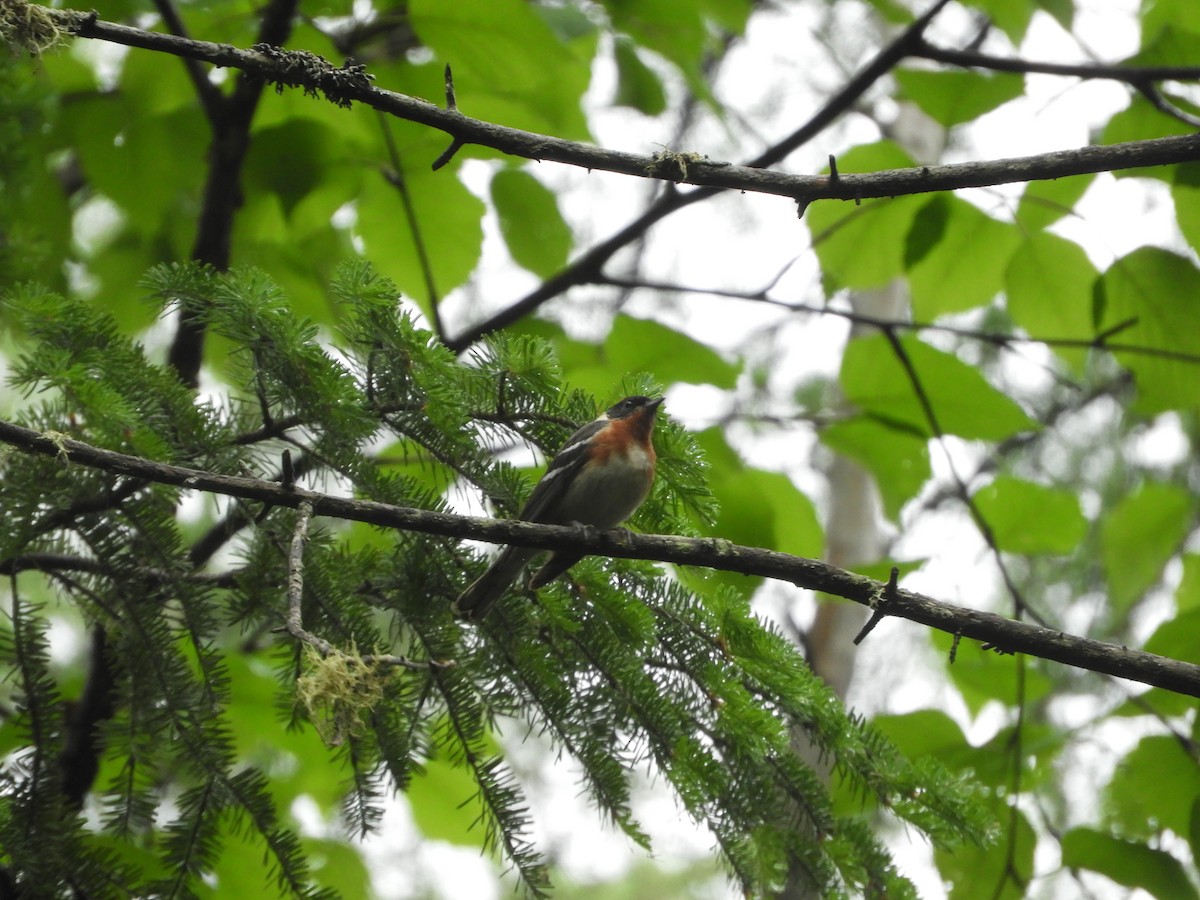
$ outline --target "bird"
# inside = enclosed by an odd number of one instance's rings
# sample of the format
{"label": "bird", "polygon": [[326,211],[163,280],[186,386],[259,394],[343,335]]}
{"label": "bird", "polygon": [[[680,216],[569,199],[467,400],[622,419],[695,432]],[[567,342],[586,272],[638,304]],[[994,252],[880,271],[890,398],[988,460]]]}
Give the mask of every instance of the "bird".
{"label": "bird", "polygon": [[[648,496],[654,477],[656,457],[651,438],[657,412],[665,399],[636,395],[621,399],[593,421],[579,428],[556,453],[517,518],[543,524],[574,525],[603,530],[611,529],[631,517]],[[458,596],[451,609],[462,619],[481,620],[516,580],[528,562],[541,551],[507,544],[489,568]],[[583,558],[583,552],[556,550],[528,582],[533,590],[544,586]]]}

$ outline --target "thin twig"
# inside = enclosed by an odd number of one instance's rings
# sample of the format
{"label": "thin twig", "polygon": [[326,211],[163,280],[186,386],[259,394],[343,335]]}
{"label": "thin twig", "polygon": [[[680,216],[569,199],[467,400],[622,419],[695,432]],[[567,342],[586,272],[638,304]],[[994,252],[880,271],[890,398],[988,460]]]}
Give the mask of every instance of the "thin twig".
{"label": "thin twig", "polygon": [[[941,427],[937,413],[911,358],[893,329],[889,328],[882,331],[903,369],[933,435],[942,451],[959,498],[968,512],[987,545],[1013,603],[1016,619],[1026,614],[1042,625],[1047,627],[1047,623],[1027,602],[1023,593],[1012,576],[999,548],[990,524],[979,509],[956,465],[945,443],[946,436]],[[1007,652],[1008,648],[1000,643],[993,643],[993,647]]]}
{"label": "thin twig", "polygon": [[[314,512],[313,503],[304,499],[297,506],[298,513],[289,549],[287,585],[288,609],[285,626],[291,636],[315,649],[324,657],[338,652],[330,642],[304,628],[302,618],[304,552],[309,524]],[[388,654],[363,654],[361,660],[365,666],[393,666],[416,670],[454,666],[454,661],[442,660],[417,661],[406,657]]]}
{"label": "thin twig", "polygon": [[[397,189],[427,292],[433,330],[440,340],[444,340],[445,332],[440,311],[440,298],[434,277],[432,263],[425,244],[421,222],[416,212],[404,173],[402,160],[387,120],[380,113],[378,117],[390,160],[390,168],[383,172],[385,179]],[[448,90],[452,93],[452,86]]]}

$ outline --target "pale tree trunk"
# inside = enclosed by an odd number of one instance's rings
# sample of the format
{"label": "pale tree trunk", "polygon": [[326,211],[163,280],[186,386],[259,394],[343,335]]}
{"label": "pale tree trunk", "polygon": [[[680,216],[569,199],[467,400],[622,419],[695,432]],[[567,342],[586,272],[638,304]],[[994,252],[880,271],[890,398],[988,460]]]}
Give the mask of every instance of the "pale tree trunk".
{"label": "pale tree trunk", "polygon": [[[844,569],[878,560],[887,548],[879,492],[872,475],[854,461],[838,454],[827,468],[828,496],[825,560]],[[843,602],[820,602],[810,631],[802,639],[812,668],[845,701],[854,672],[857,648],[853,641],[870,612],[858,604]],[[945,130],[906,103],[889,133],[921,163],[933,163],[944,147]],[[883,289],[853,293],[850,298],[854,313],[886,320],[906,320],[910,301],[906,284],[898,280]],[[805,868],[794,860],[780,900],[817,900],[818,894]],[[793,730],[792,743],[797,753],[827,781],[830,775],[828,761],[820,758],[802,730]],[[851,334],[851,340],[876,331],[872,328],[855,326]]]}

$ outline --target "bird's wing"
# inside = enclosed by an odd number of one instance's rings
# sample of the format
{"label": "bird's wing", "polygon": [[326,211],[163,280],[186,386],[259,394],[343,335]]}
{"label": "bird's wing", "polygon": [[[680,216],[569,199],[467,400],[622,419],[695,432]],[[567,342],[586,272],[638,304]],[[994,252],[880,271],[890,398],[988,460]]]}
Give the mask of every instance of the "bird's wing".
{"label": "bird's wing", "polygon": [[605,420],[597,420],[583,426],[572,435],[550,462],[546,472],[537,484],[521,512],[518,518],[535,522],[547,521],[547,514],[559,501],[579,470],[586,462],[588,457],[587,450],[589,439],[605,426]]}

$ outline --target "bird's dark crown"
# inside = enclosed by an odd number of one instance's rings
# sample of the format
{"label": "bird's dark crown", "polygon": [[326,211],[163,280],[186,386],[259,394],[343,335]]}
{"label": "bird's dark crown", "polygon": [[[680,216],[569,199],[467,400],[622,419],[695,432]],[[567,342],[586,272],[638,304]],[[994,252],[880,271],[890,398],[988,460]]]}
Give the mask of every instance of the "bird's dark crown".
{"label": "bird's dark crown", "polygon": [[652,415],[663,402],[665,398],[652,398],[641,395],[634,395],[620,401],[608,409],[605,414],[608,419],[618,419],[625,418],[641,410],[649,409]]}

